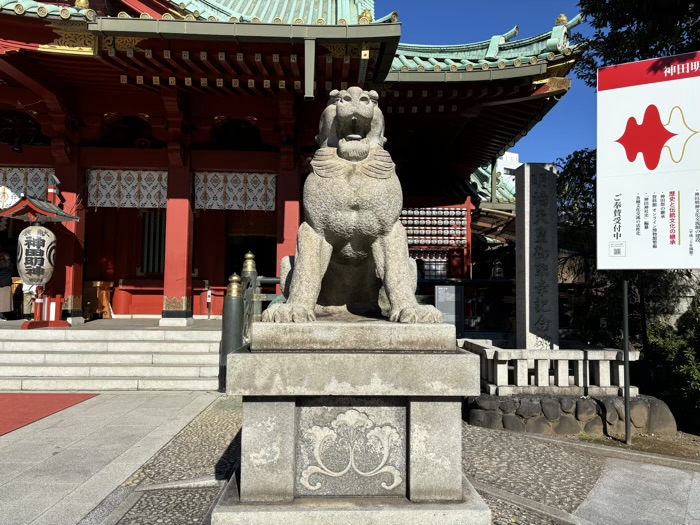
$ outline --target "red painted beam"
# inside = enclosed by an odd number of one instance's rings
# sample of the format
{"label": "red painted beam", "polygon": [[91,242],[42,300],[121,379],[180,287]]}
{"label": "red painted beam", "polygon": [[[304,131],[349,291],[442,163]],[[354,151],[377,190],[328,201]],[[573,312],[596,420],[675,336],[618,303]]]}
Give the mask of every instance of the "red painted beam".
{"label": "red painted beam", "polygon": [[253,152],[233,151],[191,150],[191,166],[193,171],[218,171],[222,170],[229,171],[278,172],[280,154],[275,152]]}
{"label": "red painted beam", "polygon": [[36,80],[7,61],[6,59],[0,58],[0,70],[41,97],[48,106],[50,111],[63,114],[63,109],[57,97],[52,91]]}
{"label": "red painted beam", "polygon": [[153,18],[159,20],[162,18],[162,14],[151,7],[138,0],[121,0],[122,3],[130,7],[136,11],[140,14],[148,14]]}
{"label": "red painted beam", "polygon": [[55,160],[52,155],[50,146],[23,146],[22,152],[14,152],[11,145],[0,145],[0,165],[8,167],[34,166],[41,167],[51,167],[55,165]]}
{"label": "red painted beam", "polygon": [[91,168],[116,169],[134,169],[138,168],[149,169],[167,169],[168,163],[167,154],[167,150],[157,150],[130,148],[88,148],[84,147],[80,149],[80,167]]}
{"label": "red painted beam", "polygon": [[26,108],[37,111],[39,107],[42,108],[43,100],[36,94],[30,90],[25,88],[7,87],[0,87],[0,105],[12,107],[12,109],[23,110]]}

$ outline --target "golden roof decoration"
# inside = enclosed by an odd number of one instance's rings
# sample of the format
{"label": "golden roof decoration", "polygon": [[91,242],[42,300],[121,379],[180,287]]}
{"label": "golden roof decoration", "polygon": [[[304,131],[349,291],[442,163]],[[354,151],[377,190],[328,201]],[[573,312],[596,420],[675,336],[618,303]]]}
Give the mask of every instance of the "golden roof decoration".
{"label": "golden roof decoration", "polygon": [[567,16],[564,14],[560,14],[556,21],[555,25],[558,26],[562,25],[566,25],[568,22],[569,21]]}

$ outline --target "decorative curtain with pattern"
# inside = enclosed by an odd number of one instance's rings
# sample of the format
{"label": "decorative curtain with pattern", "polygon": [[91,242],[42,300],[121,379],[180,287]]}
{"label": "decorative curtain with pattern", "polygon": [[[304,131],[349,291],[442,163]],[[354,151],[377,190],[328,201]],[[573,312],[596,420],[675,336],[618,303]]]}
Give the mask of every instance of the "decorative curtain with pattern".
{"label": "decorative curtain with pattern", "polygon": [[46,200],[47,196],[48,187],[55,182],[55,170],[51,168],[27,167],[0,167],[0,209],[6,209],[15,205],[20,199],[24,195]]}
{"label": "decorative curtain with pattern", "polygon": [[88,206],[98,208],[102,207],[131,208],[165,208],[167,201],[167,171],[126,170],[88,170]]}
{"label": "decorative curtain with pattern", "polygon": [[276,187],[276,175],[263,173],[197,172],[195,176],[195,208],[207,210],[270,211],[275,211]]}

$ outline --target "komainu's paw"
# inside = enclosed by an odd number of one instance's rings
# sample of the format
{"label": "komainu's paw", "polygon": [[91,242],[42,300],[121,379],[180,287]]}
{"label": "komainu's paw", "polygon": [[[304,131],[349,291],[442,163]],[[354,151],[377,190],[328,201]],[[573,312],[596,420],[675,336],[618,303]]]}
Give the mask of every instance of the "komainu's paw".
{"label": "komainu's paw", "polygon": [[285,323],[294,322],[298,323],[311,322],[316,320],[313,309],[309,309],[305,307],[287,303],[271,305],[268,309],[263,312],[262,317],[263,322]]}
{"label": "komainu's paw", "polygon": [[392,310],[389,317],[390,321],[411,324],[421,323],[430,324],[443,323],[443,316],[441,312],[433,306],[429,305],[417,305],[405,307],[399,310],[397,309]]}

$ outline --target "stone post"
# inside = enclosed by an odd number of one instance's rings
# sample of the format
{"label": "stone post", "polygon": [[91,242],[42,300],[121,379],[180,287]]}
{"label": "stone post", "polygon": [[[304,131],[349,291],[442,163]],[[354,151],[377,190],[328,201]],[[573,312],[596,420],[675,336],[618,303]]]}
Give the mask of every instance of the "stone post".
{"label": "stone post", "polygon": [[516,257],[517,347],[523,349],[557,349],[559,342],[558,303],[558,258],[557,235],[557,182],[556,175],[540,166],[525,164],[519,168],[516,178]]}

